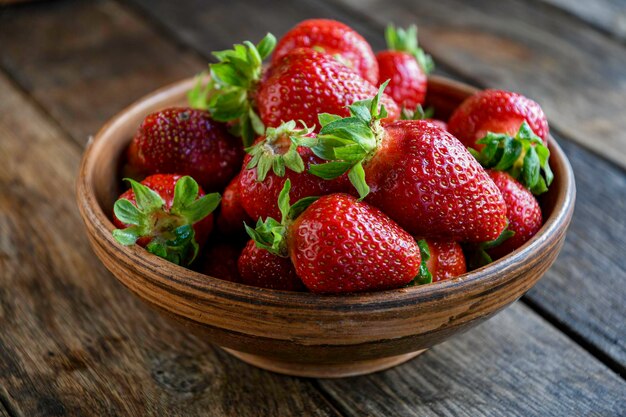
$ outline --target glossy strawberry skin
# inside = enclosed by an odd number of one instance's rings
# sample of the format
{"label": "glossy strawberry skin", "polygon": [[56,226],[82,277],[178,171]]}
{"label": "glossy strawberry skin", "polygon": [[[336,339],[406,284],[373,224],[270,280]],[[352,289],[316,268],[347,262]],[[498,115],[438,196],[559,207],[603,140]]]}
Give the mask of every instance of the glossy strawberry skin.
{"label": "glossy strawberry skin", "polygon": [[433,278],[433,282],[443,281],[463,274],[467,272],[466,260],[461,245],[454,241],[448,240],[426,239],[431,257],[426,261],[426,265]]}
{"label": "glossy strawberry skin", "polygon": [[144,120],[134,137],[127,152],[130,171],[137,172],[147,175],[162,173],[185,175],[192,176],[206,191],[220,191],[237,172],[244,154],[239,139],[229,134],[225,124],[213,121],[207,111],[178,107],[174,107],[150,114]]}
{"label": "glossy strawberry skin", "polygon": [[542,225],[542,215],[540,207],[536,199],[531,192],[507,173],[505,172],[489,170],[489,174],[503,196],[507,209],[507,217],[509,222],[508,229],[516,233],[499,246],[486,250],[493,259],[497,259],[513,251],[521,246],[539,231]]}
{"label": "glossy strawberry skin", "polygon": [[403,106],[408,109],[415,109],[418,104],[423,104],[425,99],[427,87],[427,76],[418,63],[414,56],[406,52],[396,51],[380,51],[376,56],[379,67],[379,85],[388,80],[390,80],[388,85],[385,91],[399,106]]}
{"label": "glossy strawberry skin", "polygon": [[[337,192],[350,191],[354,189],[350,184],[346,175],[333,180],[325,180],[309,173],[308,170],[312,164],[324,163],[309,148],[299,147],[298,151],[304,162],[305,169],[301,174],[287,169],[284,176],[280,177],[270,170],[263,182],[257,182],[257,168],[250,169],[246,168],[252,157],[248,154],[244,159],[243,169],[239,176],[239,183],[241,194],[241,204],[248,215],[254,221],[260,218],[264,220],[269,216],[280,221],[281,215],[277,204],[278,196],[288,178],[291,182],[291,201],[295,202],[304,197],[325,195]],[[262,136],[258,141],[264,140]]]}
{"label": "glossy strawberry skin", "polygon": [[300,23],[285,34],[278,43],[272,57],[272,65],[277,64],[281,58],[291,51],[298,48],[321,48],[324,52],[333,56],[340,55],[342,59],[364,79],[374,85],[378,80],[378,65],[372,49],[366,40],[350,27],[338,21],[327,19],[310,19]]}
{"label": "glossy strawberry skin", "polygon": [[484,145],[476,145],[476,141],[484,137],[487,132],[502,133],[514,136],[524,121],[528,123],[534,133],[538,136],[547,144],[547,138],[549,129],[546,117],[541,107],[534,101],[519,94],[502,90],[492,90],[488,89],[475,94],[466,99],[453,113],[448,122],[448,130],[466,146],[480,150]]}
{"label": "glossy strawberry skin", "polygon": [[288,246],[291,259],[298,275],[309,290],[316,293],[343,293],[380,290],[400,287],[411,282],[418,273],[421,259],[419,248],[413,238],[379,210],[365,203],[357,201],[355,197],[345,194],[334,194],[320,198],[310,206],[293,222],[288,231]]}
{"label": "glossy strawberry skin", "polygon": [[212,277],[232,282],[241,282],[237,265],[239,256],[241,252],[241,248],[234,244],[230,243],[215,243],[209,245],[204,252],[202,260],[201,272]]}
{"label": "glossy strawberry skin", "polygon": [[[159,194],[165,203],[164,210],[169,210],[173,204],[174,192],[176,183],[181,177],[181,175],[163,174],[155,174],[144,179],[141,183]],[[213,228],[213,214],[209,214],[208,216],[193,225],[196,242],[201,246],[205,243]],[[133,190],[129,189],[120,195],[118,199],[126,199],[135,204],[136,202]],[[122,222],[113,214],[113,222],[118,229],[122,229],[131,226]],[[151,237],[143,237],[136,241],[138,245],[145,247],[150,241]],[[201,197],[205,195],[204,191],[200,187],[198,197]]]}
{"label": "glossy strawberry skin", "polygon": [[220,206],[220,210],[216,222],[219,232],[226,235],[239,234],[245,234],[243,224],[252,222],[250,218],[243,207],[241,199],[240,180],[239,173],[229,184],[224,190]]}
{"label": "glossy strawberry skin", "polygon": [[[331,56],[309,49],[300,48],[292,51],[283,57],[271,68],[267,78],[260,86],[256,99],[260,117],[266,126],[276,127],[284,121],[301,120],[309,127],[314,126],[319,130],[318,113],[328,113],[344,116],[349,116],[347,106],[355,101],[374,98],[378,89],[361,77],[351,69],[334,60]],[[383,95],[381,102],[387,110],[390,121],[399,117],[399,107],[388,95]]]}
{"label": "glossy strawberry skin", "polygon": [[480,242],[497,238],[506,226],[506,207],[499,191],[484,169],[458,140],[435,125],[426,121],[402,120],[385,126],[385,137],[380,148],[364,168],[371,191],[366,200],[384,212],[410,233],[417,236],[445,238],[461,241]]}
{"label": "glossy strawberry skin", "polygon": [[241,254],[238,261],[238,268],[242,283],[253,286],[272,289],[290,291],[299,291],[304,289],[303,284],[296,274],[294,267],[289,258],[280,257],[270,253],[264,249],[258,248],[253,240],[249,240]]}

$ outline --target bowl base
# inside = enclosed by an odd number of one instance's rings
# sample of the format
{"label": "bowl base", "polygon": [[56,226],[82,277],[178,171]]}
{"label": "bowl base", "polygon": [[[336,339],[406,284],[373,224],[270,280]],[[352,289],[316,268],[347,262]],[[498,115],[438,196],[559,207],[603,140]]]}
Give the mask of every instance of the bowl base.
{"label": "bowl base", "polygon": [[263,369],[282,374],[301,377],[324,378],[337,378],[355,376],[368,374],[388,369],[403,363],[423,353],[426,349],[395,356],[383,358],[350,362],[331,364],[314,364],[295,362],[282,361],[277,359],[246,353],[222,347],[222,349],[239,359],[249,364]]}

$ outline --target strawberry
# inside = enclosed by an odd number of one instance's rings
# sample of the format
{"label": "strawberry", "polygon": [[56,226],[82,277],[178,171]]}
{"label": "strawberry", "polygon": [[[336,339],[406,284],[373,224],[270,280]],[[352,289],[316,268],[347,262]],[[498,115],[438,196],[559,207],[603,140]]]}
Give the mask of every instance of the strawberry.
{"label": "strawberry", "polygon": [[206,194],[191,177],[168,174],[158,174],[147,177],[140,183],[127,178],[132,188],[123,193],[115,203],[113,221],[117,228],[112,232],[116,240],[123,245],[131,245],[136,243],[149,251],[174,263],[187,266],[192,263],[197,255],[200,247],[206,240],[213,227],[213,217],[211,213],[219,205],[220,197],[218,193]]}
{"label": "strawberry", "polygon": [[546,144],[549,129],[546,117],[541,107],[534,101],[522,95],[502,90],[492,90],[488,89],[470,96],[455,110],[448,122],[450,132],[462,142],[465,146],[474,148],[480,151],[485,144],[476,143],[489,132],[504,134],[512,136],[517,132],[524,121],[528,124],[534,133]]}
{"label": "strawberry", "polygon": [[518,180],[534,194],[540,194],[546,192],[553,179],[553,174],[549,165],[550,151],[538,136],[534,134],[528,123],[524,121],[515,135],[488,133],[476,143],[485,147],[479,152],[470,148],[469,150],[484,167],[499,171],[506,171],[514,178]]}
{"label": "strawberry", "polygon": [[275,255],[290,258],[298,276],[309,290],[316,293],[340,293],[378,290],[401,287],[412,281],[419,271],[420,263],[420,251],[414,239],[381,211],[347,194],[333,194],[321,197],[299,200],[292,207],[289,203],[290,182],[286,181],[285,186],[278,197],[282,222],[269,218],[264,222],[258,220],[255,230],[247,226],[247,231],[258,246]]}
{"label": "strawberry", "polygon": [[244,167],[240,175],[241,205],[252,219],[264,219],[268,217],[279,218],[280,212],[276,203],[280,192],[284,185],[286,180],[290,180],[292,185],[292,195],[298,199],[310,196],[323,195],[350,189],[345,176],[332,181],[326,181],[305,171],[311,166],[323,162],[308,148],[297,145],[312,135],[312,130],[307,128],[297,129],[295,122],[290,121],[277,128],[268,128],[266,134],[258,139],[252,147],[247,149],[248,153],[244,159]]}
{"label": "strawberry", "polygon": [[230,243],[220,243],[209,244],[201,259],[202,263],[200,270],[203,273],[212,277],[232,282],[241,282],[237,264],[241,249],[237,245]]}
{"label": "strawberry", "polygon": [[463,274],[467,271],[466,262],[461,245],[456,242],[448,240],[422,239],[417,242],[420,248],[422,263],[421,261],[420,273],[415,279],[416,284],[424,284],[446,280]]}
{"label": "strawberry", "polygon": [[220,232],[225,235],[235,235],[244,231],[244,223],[250,221],[250,218],[244,209],[241,200],[240,175],[238,174],[229,184],[225,189],[222,196],[220,211],[217,217],[217,227]]}
{"label": "strawberry", "polygon": [[242,283],[254,286],[273,289],[291,291],[299,291],[304,289],[303,284],[296,274],[295,270],[289,258],[280,257],[273,254],[262,248],[258,247],[253,240],[249,240],[241,254],[238,261],[238,268]]}
{"label": "strawberry", "polygon": [[542,225],[542,215],[540,207],[536,199],[530,191],[508,174],[504,172],[490,170],[489,174],[492,179],[501,192],[507,207],[508,231],[509,231],[508,238],[503,237],[497,244],[491,243],[485,249],[489,256],[493,259],[498,259],[507,254],[520,247],[538,232]]}
{"label": "strawberry", "polygon": [[354,103],[350,108],[351,116],[346,118],[325,114],[320,115],[320,121],[323,127],[315,142],[309,144],[316,155],[331,162],[314,166],[310,170],[313,174],[330,179],[348,173],[348,177],[362,198],[380,209],[410,233],[417,236],[444,238],[455,240],[479,242],[497,238],[506,226],[506,207],[499,191],[483,168],[457,139],[434,124],[425,121],[403,120],[382,126],[379,120],[385,116],[385,107],[379,108],[379,99],[385,84],[373,99]]}
{"label": "strawberry", "polygon": [[350,27],[338,21],[327,19],[309,19],[301,22],[286,33],[278,43],[272,58],[272,65],[276,65],[288,52],[298,48],[311,48],[331,55],[357,72],[362,78],[375,85],[378,80],[378,65],[372,49],[366,40]]}
{"label": "strawberry", "polygon": [[[256,45],[247,41],[242,44],[234,45],[233,49],[214,53],[219,62],[210,65],[211,80],[204,86],[200,80],[188,96],[193,107],[207,109],[215,120],[231,123],[231,131],[242,137],[245,146],[250,146],[257,135],[263,135],[266,127],[278,127],[281,123],[292,120],[301,120],[308,126],[317,126],[317,113],[330,112],[347,115],[345,106],[356,100],[365,98],[374,94],[376,88],[356,72],[337,61],[330,55],[312,49],[300,48],[290,51],[273,65],[267,73],[263,73],[262,60],[272,52],[276,42],[274,36],[269,34]],[[397,118],[399,111],[392,99],[386,96],[384,100],[391,118]]]}
{"label": "strawberry", "polygon": [[229,134],[224,124],[212,120],[208,112],[180,107],[172,107],[148,115],[141,124],[130,145],[127,153],[130,170],[145,175],[160,173],[191,175],[206,190],[221,190],[236,173],[240,166],[243,154],[237,139]]}
{"label": "strawberry", "polygon": [[379,67],[379,84],[389,80],[389,84],[386,92],[402,107],[408,109],[414,109],[425,100],[427,85],[427,76],[434,68],[432,58],[419,48],[417,38],[417,28],[414,24],[406,30],[389,25],[385,33],[388,49],[377,53],[376,57]]}

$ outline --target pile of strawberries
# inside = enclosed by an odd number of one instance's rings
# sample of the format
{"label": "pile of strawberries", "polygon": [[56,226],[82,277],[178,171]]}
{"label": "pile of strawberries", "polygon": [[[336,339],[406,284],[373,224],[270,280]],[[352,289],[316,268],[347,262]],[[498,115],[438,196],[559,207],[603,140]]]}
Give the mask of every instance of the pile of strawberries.
{"label": "pile of strawberries", "polygon": [[[351,28],[337,21],[317,19],[304,21],[288,32],[278,43],[270,33],[256,45],[247,41],[228,50],[213,53],[219,62],[210,64],[210,77],[201,76],[189,96],[189,107],[168,108],[146,116],[129,146],[125,171],[130,187],[114,205],[115,238],[123,245],[136,244],[174,263],[194,268],[210,276],[259,287],[320,293],[342,293],[389,289],[450,279],[507,254],[526,243],[542,226],[542,213],[535,196],[546,191],[552,180],[547,144],[548,124],[539,104],[516,93],[487,89],[465,100],[446,122],[432,119],[432,111],[423,111],[431,60],[418,46],[416,27],[405,30],[389,27],[386,33],[389,49],[375,55],[367,42]],[[271,54],[271,64],[262,64]]]}

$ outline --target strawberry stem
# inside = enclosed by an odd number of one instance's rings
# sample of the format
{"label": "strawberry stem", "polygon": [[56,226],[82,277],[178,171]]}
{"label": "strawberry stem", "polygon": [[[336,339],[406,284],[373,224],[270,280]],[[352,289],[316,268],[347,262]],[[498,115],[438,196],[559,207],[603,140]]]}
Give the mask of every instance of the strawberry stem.
{"label": "strawberry stem", "polygon": [[396,51],[405,52],[411,54],[416,60],[426,75],[430,73],[434,70],[434,62],[431,56],[425,53],[423,49],[419,47],[418,40],[418,29],[416,25],[410,25],[407,29],[397,28],[392,24],[387,26],[385,33],[385,38],[387,43],[388,49]]}

